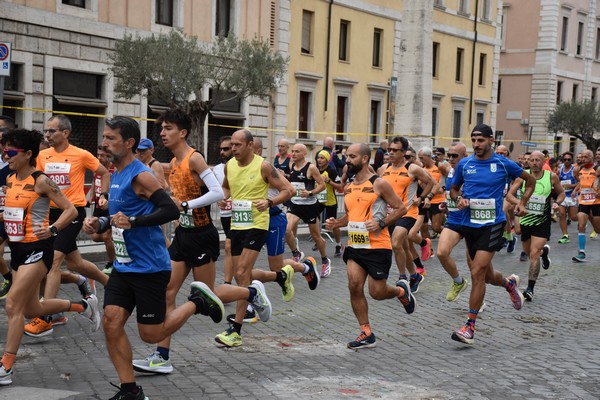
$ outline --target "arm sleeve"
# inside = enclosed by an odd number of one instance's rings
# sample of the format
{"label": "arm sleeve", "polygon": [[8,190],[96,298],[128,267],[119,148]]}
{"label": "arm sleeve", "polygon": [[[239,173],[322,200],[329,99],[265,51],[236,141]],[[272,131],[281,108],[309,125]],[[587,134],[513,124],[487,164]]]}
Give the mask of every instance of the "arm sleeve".
{"label": "arm sleeve", "polygon": [[135,223],[135,227],[158,226],[176,219],[179,217],[179,212],[178,208],[164,189],[157,189],[152,195],[149,200],[157,207],[152,213],[136,217]]}
{"label": "arm sleeve", "polygon": [[188,209],[194,209],[202,207],[207,206],[220,200],[224,199],[224,193],[222,188],[214,174],[210,169],[207,169],[201,173],[200,177],[203,181],[209,190],[209,191],[200,197],[192,200],[188,201]]}

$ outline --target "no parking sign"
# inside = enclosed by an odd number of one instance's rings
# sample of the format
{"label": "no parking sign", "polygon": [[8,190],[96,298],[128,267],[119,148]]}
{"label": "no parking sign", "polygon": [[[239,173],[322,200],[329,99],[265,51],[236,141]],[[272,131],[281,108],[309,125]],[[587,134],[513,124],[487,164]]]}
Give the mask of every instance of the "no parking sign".
{"label": "no parking sign", "polygon": [[11,49],[11,42],[0,42],[0,76],[10,76]]}

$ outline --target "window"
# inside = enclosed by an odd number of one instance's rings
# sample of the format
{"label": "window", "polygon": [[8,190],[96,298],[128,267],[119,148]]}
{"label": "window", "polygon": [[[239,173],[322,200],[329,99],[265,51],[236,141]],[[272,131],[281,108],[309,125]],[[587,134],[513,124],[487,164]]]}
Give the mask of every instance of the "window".
{"label": "window", "polygon": [[461,136],[462,118],[462,110],[459,110],[455,109],[453,113],[453,138],[458,140]]}
{"label": "window", "polygon": [[216,22],[215,31],[215,35],[223,37],[227,37],[230,31],[231,27],[231,0],[216,0],[216,9],[215,24]]}
{"label": "window", "polygon": [[173,26],[173,13],[174,9],[173,0],[156,0],[156,16],[155,23],[160,25]]}
{"label": "window", "polygon": [[[20,91],[20,86],[21,76],[23,64],[18,64],[11,61],[9,76],[4,76],[4,91]],[[0,114],[6,111],[5,109],[0,110]]]}
{"label": "window", "polygon": [[373,41],[373,64],[371,64],[375,67],[380,67],[382,66],[381,51],[382,41],[382,37],[383,31],[380,29],[375,28],[374,32]]}
{"label": "window", "polygon": [[347,121],[347,113],[348,97],[342,96],[338,96],[337,99],[336,124],[336,132],[339,132],[341,134],[336,134],[336,141],[345,141],[345,136]]}
{"label": "window", "polygon": [[567,49],[567,39],[568,27],[569,19],[568,17],[564,17],[562,18],[561,39],[560,50],[562,51],[566,51]]}
{"label": "window", "polygon": [[596,39],[595,54],[595,58],[596,60],[600,59],[600,28],[597,28],[596,31]]}
{"label": "window", "polygon": [[300,131],[298,134],[298,138],[303,139],[307,139],[310,126],[310,109],[311,99],[312,93],[304,91],[300,91],[299,101],[298,124],[298,130]]}
{"label": "window", "polygon": [[591,90],[591,101],[595,103],[596,103],[598,99],[597,98],[597,87],[593,87]]}
{"label": "window", "polygon": [[309,11],[303,10],[302,29],[301,53],[306,54],[311,54],[312,50],[311,42],[312,40],[312,25],[313,13]]}
{"label": "window", "polygon": [[459,7],[458,11],[461,13],[468,14],[469,12],[469,0],[459,0]]}
{"label": "window", "polygon": [[432,110],[432,136],[435,137],[438,135],[438,129],[437,131],[438,125],[438,109],[437,107],[433,107]]}
{"label": "window", "polygon": [[339,49],[339,61],[348,61],[348,45],[350,25],[349,21],[342,20],[340,23]]}
{"label": "window", "polygon": [[62,4],[82,8],[86,8],[86,1],[84,0],[62,0]]}
{"label": "window", "polygon": [[482,9],[481,18],[489,21],[490,19],[491,21],[491,0],[483,0],[482,3]]}
{"label": "window", "polygon": [[584,23],[579,21],[578,26],[577,41],[576,54],[581,56],[582,52],[582,48],[584,29]]}
{"label": "window", "polygon": [[477,112],[476,117],[476,123],[477,125],[485,123],[484,122],[484,112]]}
{"label": "window", "polygon": [[103,99],[102,92],[103,77],[104,76],[80,72],[55,69],[53,72],[53,94],[55,95],[76,97],[94,99]]}
{"label": "window", "polygon": [[500,79],[498,79],[497,96],[497,104],[500,104],[501,102],[501,90],[502,80]]}
{"label": "window", "polygon": [[433,43],[432,65],[432,77],[437,78],[439,77],[439,67],[438,62],[439,64],[439,58],[440,44],[436,42]]}
{"label": "window", "polygon": [[434,0],[434,6],[442,7],[443,9],[444,5],[444,0]]}
{"label": "window", "polygon": [[562,91],[563,83],[562,81],[558,81],[557,83],[556,102],[557,105],[561,103],[562,95]]}
{"label": "window", "polygon": [[381,105],[381,101],[372,100],[371,103],[370,113],[369,136],[369,143],[378,143],[379,127],[380,115]]}
{"label": "window", "polygon": [[481,86],[485,86],[486,71],[486,67],[487,55],[483,53],[480,53],[479,62],[479,71],[478,84]]}
{"label": "window", "polygon": [[573,84],[572,89],[572,100],[575,101],[578,99],[579,84]]}
{"label": "window", "polygon": [[462,82],[462,78],[463,62],[464,49],[460,48],[457,49],[456,58],[456,69],[455,78],[456,82]]}
{"label": "window", "polygon": [[503,12],[501,16],[501,32],[500,30],[501,36],[501,50],[505,50],[506,46],[507,25],[508,21],[507,20],[507,15],[509,8],[510,7],[503,7]]}

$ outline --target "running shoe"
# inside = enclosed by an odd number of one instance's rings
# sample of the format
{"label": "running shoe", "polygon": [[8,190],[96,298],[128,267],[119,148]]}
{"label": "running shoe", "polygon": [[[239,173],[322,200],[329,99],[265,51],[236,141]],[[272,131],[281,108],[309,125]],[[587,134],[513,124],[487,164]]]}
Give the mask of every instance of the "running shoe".
{"label": "running shoe", "polygon": [[416,269],[416,273],[421,274],[424,278],[427,274],[427,272],[424,267],[417,267]]}
{"label": "running shoe", "polygon": [[581,263],[586,261],[586,256],[585,252],[581,251],[579,251],[578,255],[574,257],[572,257],[572,261]]}
{"label": "running shoe", "polygon": [[316,260],[312,257],[307,257],[303,262],[304,265],[308,266],[309,270],[306,274],[303,275],[308,283],[310,290],[315,290],[318,286],[320,282],[320,274],[316,270],[315,265],[316,267]]}
{"label": "running shoe", "polygon": [[12,281],[7,280],[9,279],[4,279],[4,280],[0,286],[0,300],[5,299],[7,296],[12,285]]}
{"label": "running shoe", "polygon": [[343,244],[341,245],[336,245],[335,248],[335,252],[334,256],[335,258],[339,258],[342,257],[343,253],[345,249],[343,245]]}
{"label": "running shoe", "polygon": [[472,345],[474,342],[474,325],[467,323],[457,331],[453,332],[451,338],[456,341],[463,342],[461,343]]}
{"label": "running shoe", "polygon": [[44,320],[44,319],[37,317],[32,319],[29,323],[25,325],[24,330],[24,334],[31,337],[41,337],[51,335],[53,331],[52,323]]}
{"label": "running shoe", "polygon": [[1,365],[0,368],[0,386],[4,386],[12,384],[12,380],[13,370],[11,369],[7,371],[5,369],[3,365]]}
{"label": "running shoe", "polygon": [[173,368],[170,360],[164,360],[158,351],[155,351],[154,353],[144,359],[133,360],[132,365],[133,365],[133,369],[139,372],[146,372],[160,374],[170,374],[173,370]]}
{"label": "running shoe", "polygon": [[523,291],[523,296],[526,301],[532,301],[533,299],[534,294],[532,290],[529,288],[527,288],[527,289]]}
{"label": "running shoe", "polygon": [[106,264],[104,269],[102,271],[104,274],[109,275],[112,273],[113,267],[113,263],[110,262]]}
{"label": "running shoe", "polygon": [[558,240],[558,243],[561,244],[565,244],[570,243],[570,239],[568,235],[563,235],[561,239]]}
{"label": "running shoe", "polygon": [[485,301],[481,304],[481,305],[478,312],[479,314],[483,312],[487,307],[487,305]]}
{"label": "running shoe", "polygon": [[68,321],[68,319],[66,315],[62,312],[61,313],[53,314],[52,317],[52,325],[54,326],[65,325]]}
{"label": "running shoe", "polygon": [[293,251],[292,255],[292,259],[296,262],[300,262],[300,260],[304,259],[304,253],[298,250],[294,253]]}
{"label": "running shoe", "polygon": [[[417,293],[419,290],[420,286],[424,281],[425,279],[423,275],[417,273],[415,277],[411,276],[410,279],[410,291],[413,293]],[[398,286],[398,282],[397,281],[396,286]]]}
{"label": "running shoe", "polygon": [[282,268],[282,270],[286,275],[286,280],[280,284],[282,291],[283,301],[288,302],[294,298],[295,290],[293,285],[294,271],[293,267],[291,265],[287,265]]}
{"label": "running shoe", "polygon": [[547,270],[548,269],[549,269],[551,265],[551,261],[549,257],[548,257],[550,249],[550,245],[546,244],[543,249],[541,257],[542,261],[542,267]]}
{"label": "running shoe", "polygon": [[349,342],[346,346],[350,349],[357,350],[367,348],[372,348],[376,347],[376,339],[373,333],[367,336],[363,330],[360,334],[354,341]]}
{"label": "running shoe", "polygon": [[322,264],[322,268],[320,276],[323,278],[329,277],[331,273],[331,263],[330,259],[327,258],[327,262]]}
{"label": "running shoe", "polygon": [[414,312],[416,305],[416,300],[414,296],[413,296],[409,287],[409,283],[405,280],[399,280],[395,283],[397,287],[401,287],[404,291],[404,295],[398,298],[404,307],[407,314],[411,314]]}
{"label": "running shoe", "polygon": [[513,236],[513,239],[509,241],[508,242],[507,249],[507,253],[511,253],[514,251],[516,243],[517,243],[517,237],[515,236]]}
{"label": "running shoe", "polygon": [[138,393],[134,393],[126,391],[123,389],[113,384],[113,386],[117,387],[119,389],[119,393],[118,391],[115,396],[112,397],[108,400],[149,400],[149,398],[145,395],[141,386],[138,386]]}
{"label": "running shoe", "polygon": [[96,295],[92,295],[83,299],[83,301],[87,303],[87,307],[81,314],[85,316],[90,320],[93,325],[92,328],[92,333],[98,330],[100,326],[101,320],[100,311],[98,305],[98,300]]}
{"label": "running shoe", "polygon": [[505,249],[508,245],[508,241],[505,236],[504,238],[503,236],[502,241],[502,248],[497,250],[499,253],[504,247]]}
{"label": "running shoe", "polygon": [[589,237],[591,239],[597,238],[596,237],[597,233],[596,233],[595,229],[594,231],[592,231]]}
{"label": "running shoe", "polygon": [[270,319],[272,308],[271,303],[267,296],[263,283],[257,280],[253,280],[250,286],[256,289],[256,294],[251,302],[252,306],[262,322],[266,322]]}
{"label": "running shoe", "polygon": [[463,282],[459,284],[455,282],[452,283],[452,286],[449,292],[448,292],[446,296],[446,300],[449,301],[453,302],[457,300],[462,292],[467,289],[467,288],[469,284],[467,280],[463,278]]}
{"label": "running shoe", "polygon": [[[251,310],[246,310],[246,312],[244,316],[243,323],[255,323],[259,321],[257,314],[251,306]],[[235,322],[235,313],[231,314],[229,314],[226,319],[230,323],[231,323]]]}
{"label": "running shoe", "polygon": [[435,232],[432,232],[430,236],[431,236],[431,239],[437,239],[439,237],[439,233],[434,231]]}
{"label": "running shoe", "polygon": [[241,335],[236,332],[232,325],[227,330],[220,334],[216,335],[215,340],[216,342],[224,345],[227,347],[236,347],[242,345],[242,339]]}
{"label": "running shoe", "polygon": [[191,292],[187,300],[193,301],[193,299],[201,299],[203,306],[199,313],[208,316],[216,323],[221,322],[224,314],[224,306],[222,302],[211,290],[206,284],[200,281],[195,281],[191,283]]}
{"label": "running shoe", "polygon": [[519,261],[520,260],[521,262],[525,262],[529,260],[529,257],[526,252],[522,251],[520,255]]}
{"label": "running shoe", "polygon": [[96,291],[95,284],[94,280],[86,278],[85,277],[85,281],[82,284],[78,285],[78,288],[83,298],[84,298],[88,297],[92,295],[96,295]]}
{"label": "running shoe", "polygon": [[520,281],[519,275],[513,274],[509,277],[509,284],[506,290],[510,295],[513,305],[516,310],[520,310],[522,306],[524,299],[523,295],[518,288]]}
{"label": "running shoe", "polygon": [[318,250],[318,247],[315,243],[312,247],[312,250],[313,252]]}
{"label": "running shoe", "polygon": [[426,245],[421,247],[421,260],[424,262],[428,260],[431,256],[431,239],[427,238],[424,240],[426,241]]}

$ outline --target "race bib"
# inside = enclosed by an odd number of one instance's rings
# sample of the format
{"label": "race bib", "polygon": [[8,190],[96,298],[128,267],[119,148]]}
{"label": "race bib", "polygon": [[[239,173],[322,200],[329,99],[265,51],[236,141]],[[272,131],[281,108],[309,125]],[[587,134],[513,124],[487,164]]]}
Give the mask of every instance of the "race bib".
{"label": "race bib", "polygon": [[328,196],[327,195],[327,189],[320,192],[316,195],[317,201],[321,203],[326,203],[327,201]]}
{"label": "race bib", "polygon": [[252,201],[246,200],[233,200],[232,203],[232,221],[231,219],[232,226],[239,227],[249,227],[253,226],[252,205]]}
{"label": "race bib", "polygon": [[450,191],[446,191],[446,200],[447,210],[450,212],[455,212],[460,211],[457,206],[457,202],[451,199],[450,195]]}
{"label": "race bib", "polygon": [[4,209],[4,214],[3,216],[5,229],[10,241],[13,242],[18,242],[24,240],[24,231],[23,226],[24,212],[24,208],[8,207]]}
{"label": "race bib", "polygon": [[0,186],[0,211],[1,213],[3,209],[4,211],[5,203],[6,193],[2,186],[1,188]]}
{"label": "race bib", "polygon": [[102,193],[102,184],[101,177],[97,175],[95,175],[94,184],[94,190],[95,200],[99,198]]}
{"label": "race bib", "polygon": [[349,246],[358,249],[367,249],[371,248],[370,239],[369,233],[366,227],[365,222],[349,222],[348,226]]}
{"label": "race bib", "polygon": [[44,172],[47,176],[57,184],[60,190],[64,190],[70,188],[71,184],[69,176],[71,165],[67,163],[46,163]]}
{"label": "race bib", "polygon": [[232,209],[232,201],[231,199],[227,199],[226,201],[225,199],[225,206],[222,208],[220,209],[223,211],[231,211]]}
{"label": "race bib", "polygon": [[526,205],[526,209],[528,214],[539,215],[543,215],[544,210],[546,202],[546,198],[544,196],[538,195],[532,195]]}
{"label": "race bib", "polygon": [[495,222],[496,216],[496,212],[495,199],[470,199],[470,219],[471,223],[484,225]]}
{"label": "race bib", "polygon": [[189,210],[186,212],[180,212],[179,221],[179,225],[183,228],[191,228],[195,227],[195,225],[193,215],[193,210]]}
{"label": "race bib", "polygon": [[565,187],[564,186],[572,183],[571,182],[570,180],[569,180],[561,180],[560,182],[561,186]]}
{"label": "race bib", "polygon": [[580,191],[580,203],[583,204],[592,204],[595,202],[596,198],[596,193],[594,189],[592,188],[582,188]]}
{"label": "race bib", "polygon": [[305,190],[305,183],[303,182],[291,182],[291,183],[295,190],[295,194],[292,199],[293,200],[303,200],[303,198],[301,196],[302,191]]}
{"label": "race bib", "polygon": [[112,227],[112,237],[114,245],[116,259],[121,263],[129,263],[133,261],[130,257],[127,250],[122,228]]}

